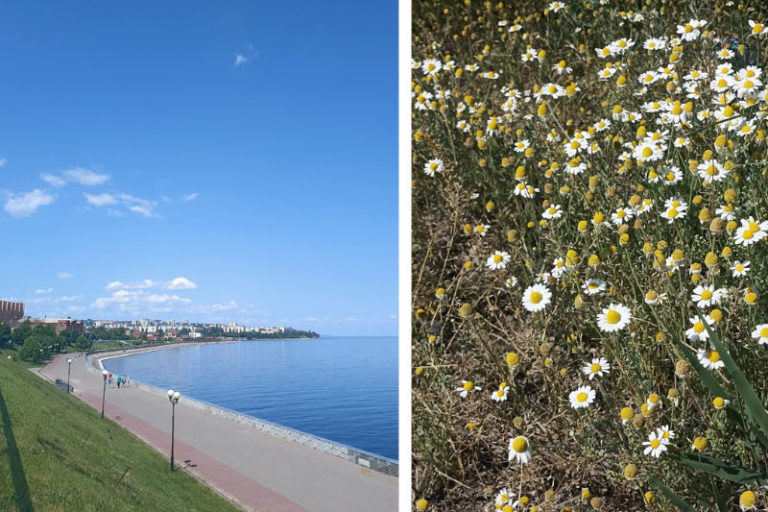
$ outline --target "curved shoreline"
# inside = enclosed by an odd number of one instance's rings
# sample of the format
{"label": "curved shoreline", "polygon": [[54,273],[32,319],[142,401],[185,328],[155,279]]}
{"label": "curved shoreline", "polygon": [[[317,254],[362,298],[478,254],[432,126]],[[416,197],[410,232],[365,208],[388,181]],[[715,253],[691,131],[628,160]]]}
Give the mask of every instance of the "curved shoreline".
{"label": "curved shoreline", "polygon": [[[191,407],[220,416],[276,437],[300,444],[325,453],[353,462],[359,466],[392,476],[398,477],[398,461],[317,436],[240,413],[214,404],[188,397],[183,400]],[[89,372],[99,373],[104,370],[103,361],[142,353],[178,347],[214,344],[230,344],[242,341],[260,341],[258,340],[236,340],[234,341],[200,342],[179,343],[147,347],[138,347],[130,349],[119,349],[87,352],[85,356],[86,368]],[[146,383],[132,379],[135,386],[157,395],[166,396],[166,391]]]}

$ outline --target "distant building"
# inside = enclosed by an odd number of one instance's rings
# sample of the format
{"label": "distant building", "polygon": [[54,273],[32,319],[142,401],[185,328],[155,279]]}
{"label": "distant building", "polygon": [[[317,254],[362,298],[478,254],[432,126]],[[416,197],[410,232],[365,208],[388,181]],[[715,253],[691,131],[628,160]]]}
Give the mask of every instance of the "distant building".
{"label": "distant building", "polygon": [[0,322],[8,324],[12,327],[16,326],[20,323],[24,316],[24,304],[20,303],[4,301],[0,301]]}
{"label": "distant building", "polygon": [[69,319],[60,319],[46,318],[40,319],[28,318],[32,328],[38,325],[45,325],[54,328],[56,335],[64,331],[71,331],[76,332],[79,334],[84,334],[85,330],[83,322],[81,321]]}

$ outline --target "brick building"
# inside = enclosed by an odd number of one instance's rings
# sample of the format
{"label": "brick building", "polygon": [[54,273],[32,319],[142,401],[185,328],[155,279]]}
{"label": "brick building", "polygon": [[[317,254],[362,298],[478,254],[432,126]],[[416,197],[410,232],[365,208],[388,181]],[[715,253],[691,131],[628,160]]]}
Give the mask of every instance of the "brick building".
{"label": "brick building", "polygon": [[24,304],[22,303],[4,301],[0,301],[0,322],[8,324],[12,327],[14,327],[20,323],[24,316]]}

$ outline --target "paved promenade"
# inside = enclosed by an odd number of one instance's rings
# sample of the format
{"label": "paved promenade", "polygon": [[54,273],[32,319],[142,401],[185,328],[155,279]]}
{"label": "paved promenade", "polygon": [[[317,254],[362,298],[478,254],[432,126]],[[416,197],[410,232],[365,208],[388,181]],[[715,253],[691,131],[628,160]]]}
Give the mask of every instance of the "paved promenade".
{"label": "paved promenade", "polygon": [[[397,511],[397,479],[307,446],[276,437],[205,410],[184,406],[184,396],[176,407],[175,462],[246,510],[261,512],[333,512],[359,510],[389,512]],[[107,385],[105,415],[121,425],[170,459],[171,406],[167,398],[137,387],[111,388]],[[100,412],[103,381],[101,375],[87,370],[83,354],[61,354],[39,371],[47,380],[67,379],[67,357],[73,358],[70,381],[75,390],[74,394]]]}

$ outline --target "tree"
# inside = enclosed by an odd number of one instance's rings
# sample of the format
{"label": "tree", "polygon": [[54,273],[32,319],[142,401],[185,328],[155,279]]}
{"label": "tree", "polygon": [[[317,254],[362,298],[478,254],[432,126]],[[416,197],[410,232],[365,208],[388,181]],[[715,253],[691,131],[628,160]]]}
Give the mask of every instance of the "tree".
{"label": "tree", "polygon": [[43,336],[35,334],[32,334],[24,340],[20,353],[21,358],[26,361],[39,362],[48,358],[49,354],[48,347],[48,340]]}
{"label": "tree", "polygon": [[0,345],[6,344],[10,341],[11,337],[11,329],[9,325],[4,323],[0,322]]}
{"label": "tree", "polygon": [[81,335],[76,338],[74,343],[75,347],[81,350],[88,350],[92,348],[93,342]]}
{"label": "tree", "polygon": [[16,327],[13,331],[11,335],[11,341],[15,344],[19,345],[23,344],[26,338],[31,334],[32,330],[29,320],[25,320],[22,324]]}

